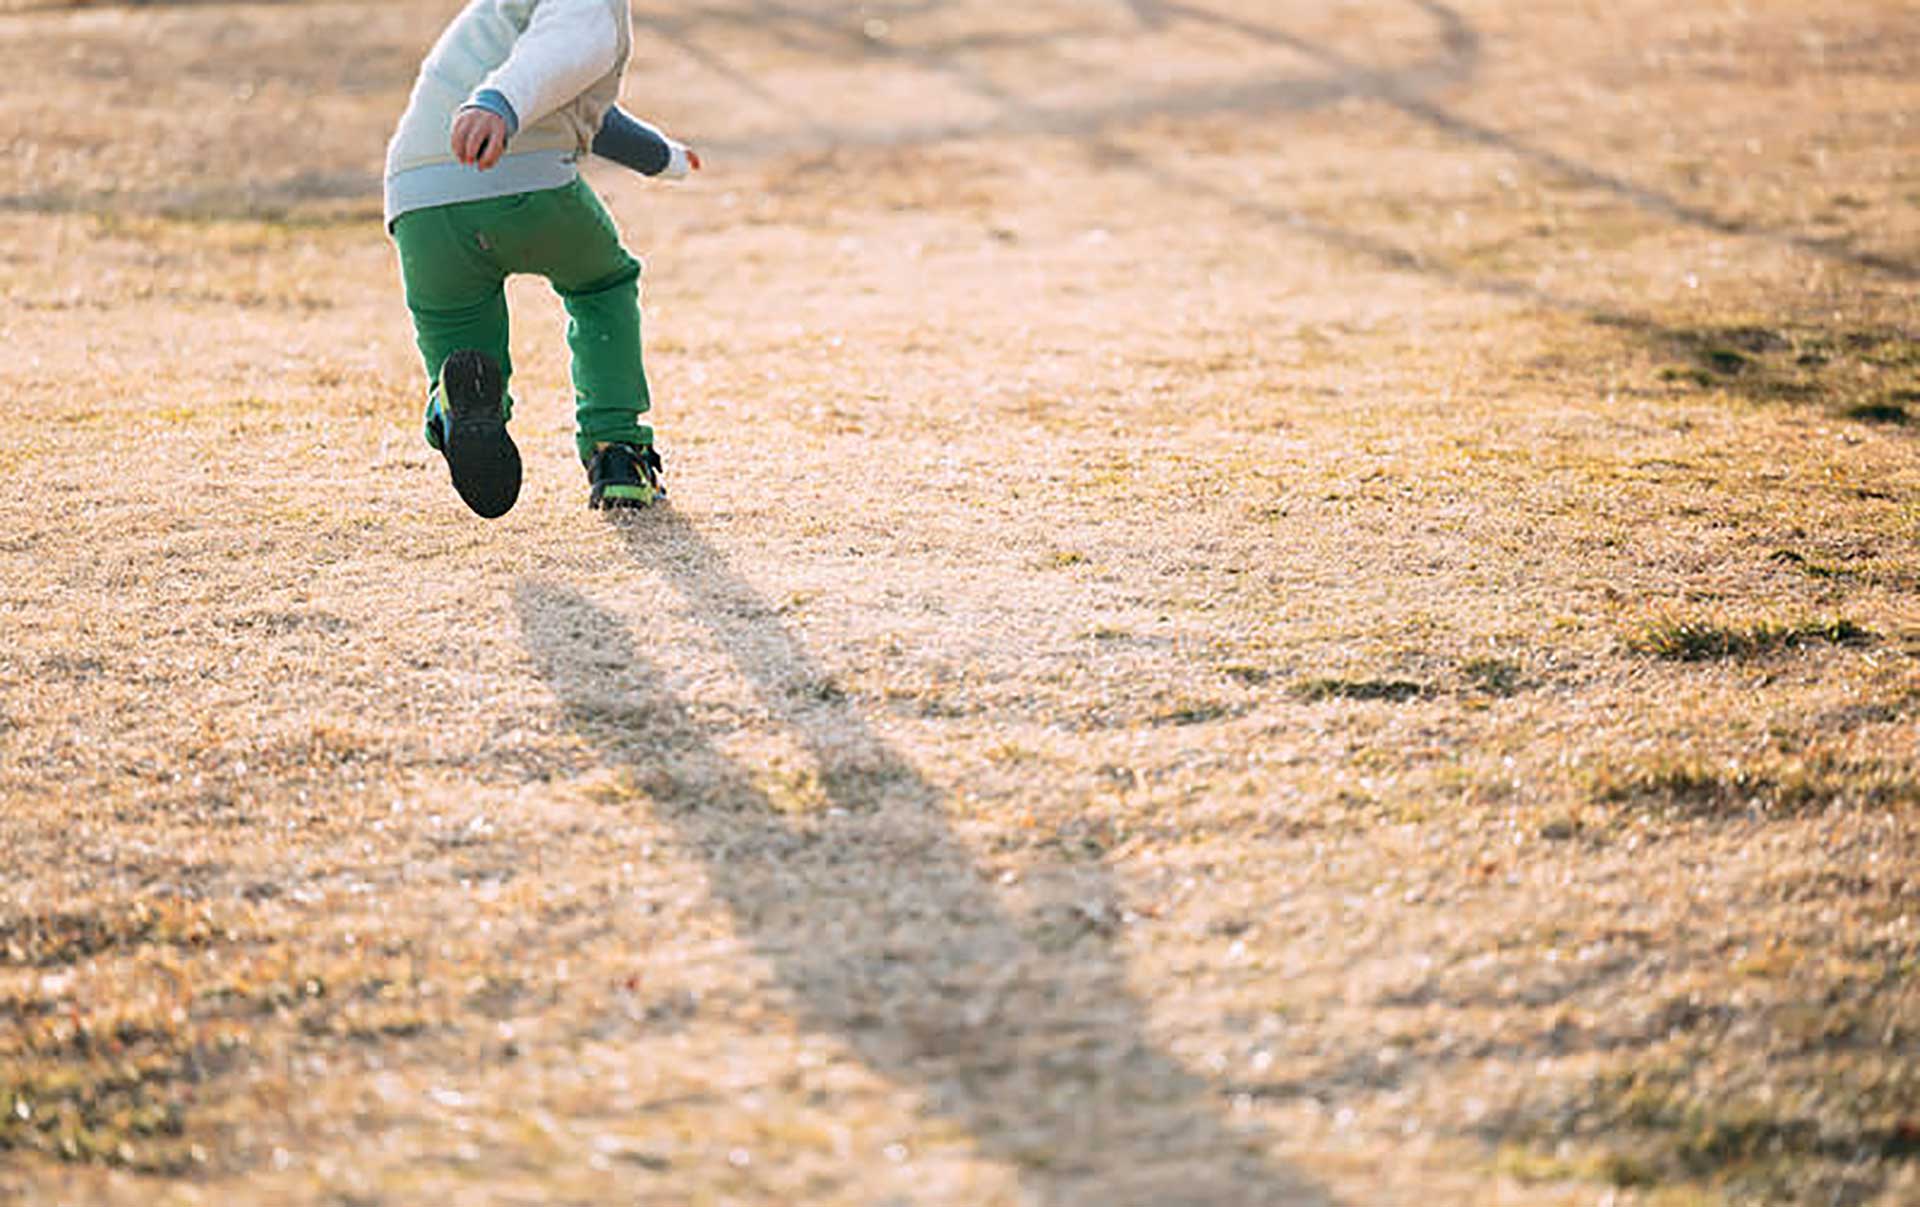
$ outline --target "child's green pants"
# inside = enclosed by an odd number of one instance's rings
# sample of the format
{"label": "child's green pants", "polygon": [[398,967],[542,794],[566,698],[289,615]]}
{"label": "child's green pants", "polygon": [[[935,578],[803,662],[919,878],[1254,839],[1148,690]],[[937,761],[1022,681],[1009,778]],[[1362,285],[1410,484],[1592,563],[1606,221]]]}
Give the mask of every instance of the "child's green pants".
{"label": "child's green pants", "polygon": [[615,225],[587,183],[580,180],[561,188],[415,210],[402,215],[394,224],[406,295],[429,380],[436,381],[443,362],[454,351],[473,348],[493,356],[510,379],[509,320],[504,284],[509,274],[530,273],[546,277],[563,300],[570,319],[568,334],[576,399],[576,435],[583,462],[600,443],[652,443],[652,430],[639,419],[651,406],[642,358],[638,295],[639,263],[622,248]]}

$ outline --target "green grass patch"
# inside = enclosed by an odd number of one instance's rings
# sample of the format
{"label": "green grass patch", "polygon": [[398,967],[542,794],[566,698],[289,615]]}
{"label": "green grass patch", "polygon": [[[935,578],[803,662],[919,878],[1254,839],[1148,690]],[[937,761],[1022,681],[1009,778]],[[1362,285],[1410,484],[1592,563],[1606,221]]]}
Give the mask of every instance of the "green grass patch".
{"label": "green grass patch", "polygon": [[[1617,1069],[1597,1075],[1549,1122],[1521,1129],[1526,1141],[1503,1148],[1496,1165],[1523,1182],[1576,1179],[1664,1193],[1719,1191],[1741,1202],[1810,1202],[1806,1194],[1815,1187],[1829,1188],[1863,1167],[1884,1175],[1888,1166],[1920,1158],[1920,1129],[1900,1115],[1880,1117],[1798,1096],[1765,1100],[1726,1092],[1693,1076],[1681,1061]],[[1867,1201],[1823,1196],[1817,1201]]]}
{"label": "green grass patch", "polygon": [[1514,695],[1519,688],[1522,667],[1515,661],[1492,657],[1467,659],[1459,665],[1460,673],[1470,689],[1490,696],[1505,697]]}
{"label": "green grass patch", "polygon": [[1813,560],[1793,550],[1781,549],[1770,555],[1770,560],[1794,568],[1809,578],[1828,580],[1846,577],[1850,572],[1840,567],[1827,563]]}
{"label": "green grass patch", "polygon": [[138,1004],[112,1004],[86,1012],[72,1006],[26,1019],[0,1037],[0,1157],[10,1152],[33,1153],[63,1162],[112,1166],[144,1174],[177,1175],[204,1161],[204,1152],[188,1141],[187,1112],[207,1080],[228,1070],[245,1057],[247,1043],[243,1030],[225,1025],[206,1026],[165,1000]]}
{"label": "green grass patch", "polygon": [[1658,375],[1663,382],[1705,389],[1720,389],[1761,401],[1826,405],[1836,416],[1860,422],[1903,427],[1913,420],[1905,404],[1914,400],[1906,383],[1920,364],[1920,340],[1907,331],[1890,327],[1773,327],[1749,324],[1668,330],[1662,341],[1683,363],[1662,368]]}
{"label": "green grass patch", "polygon": [[1305,679],[1293,686],[1292,693],[1298,698],[1313,702],[1332,700],[1407,702],[1427,695],[1426,685],[1409,681],[1388,679],[1350,679],[1331,677]]}
{"label": "green grass patch", "polygon": [[1155,714],[1150,722],[1155,726],[1191,726],[1228,718],[1234,715],[1234,710],[1225,704],[1207,701],[1185,703]]}
{"label": "green grass patch", "polygon": [[67,1162],[111,1165],[149,1174],[179,1174],[193,1165],[192,1151],[180,1141],[184,1131],[182,1109],[168,1088],[187,1081],[191,1070],[176,1053],[164,1053],[22,1071],[0,1071],[0,1153],[15,1151],[33,1152]]}
{"label": "green grass patch", "polygon": [[1775,816],[1813,814],[1838,806],[1882,808],[1920,805],[1920,780],[1909,767],[1877,761],[1826,756],[1772,760],[1765,762],[1715,761],[1681,755],[1665,755],[1604,767],[1589,776],[1589,796],[1599,804],[1656,809],[1693,816],[1729,815],[1752,810]]}
{"label": "green grass patch", "polygon": [[0,922],[0,966],[51,967],[70,965],[100,954],[152,944],[191,949],[236,937],[216,923],[205,907],[173,899],[151,902],[142,901],[107,910],[73,911],[20,917]]}
{"label": "green grass patch", "polygon": [[1912,417],[1902,404],[1884,401],[1859,403],[1847,407],[1841,411],[1843,417],[1863,422],[1901,426],[1911,422]]}
{"label": "green grass patch", "polygon": [[1704,619],[1664,617],[1645,622],[1625,639],[1626,647],[1634,653],[1670,661],[1695,662],[1756,657],[1781,650],[1816,644],[1859,645],[1875,641],[1875,633],[1846,618],[1788,623],[1763,621],[1732,623]]}

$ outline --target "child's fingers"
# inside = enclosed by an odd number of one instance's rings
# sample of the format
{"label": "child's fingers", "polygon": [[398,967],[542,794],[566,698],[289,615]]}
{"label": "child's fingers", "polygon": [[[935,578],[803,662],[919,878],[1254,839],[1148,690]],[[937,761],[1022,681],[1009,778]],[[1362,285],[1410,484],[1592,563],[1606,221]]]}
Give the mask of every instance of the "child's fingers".
{"label": "child's fingers", "polygon": [[471,147],[473,126],[467,115],[463,114],[455,121],[450,140],[450,149],[458,162],[470,165],[474,158]]}
{"label": "child's fingers", "polygon": [[492,167],[503,156],[508,140],[504,122],[496,115],[480,111],[465,111],[456,120],[450,138],[450,149],[458,162],[484,170]]}

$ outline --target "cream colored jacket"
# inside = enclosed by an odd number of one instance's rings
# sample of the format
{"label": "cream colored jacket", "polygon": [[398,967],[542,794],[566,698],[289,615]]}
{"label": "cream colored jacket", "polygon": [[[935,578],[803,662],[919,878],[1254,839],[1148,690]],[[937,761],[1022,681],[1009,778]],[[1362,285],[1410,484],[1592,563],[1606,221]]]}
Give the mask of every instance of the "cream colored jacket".
{"label": "cream colored jacket", "polygon": [[[389,222],[407,209],[568,183],[576,172],[572,161],[587,153],[608,109],[616,103],[632,45],[631,18],[627,0],[471,0],[451,22],[423,62],[408,106],[389,144],[386,165]],[[454,116],[481,91],[498,90],[512,105],[520,125],[499,165],[484,174],[458,164],[449,145]]]}

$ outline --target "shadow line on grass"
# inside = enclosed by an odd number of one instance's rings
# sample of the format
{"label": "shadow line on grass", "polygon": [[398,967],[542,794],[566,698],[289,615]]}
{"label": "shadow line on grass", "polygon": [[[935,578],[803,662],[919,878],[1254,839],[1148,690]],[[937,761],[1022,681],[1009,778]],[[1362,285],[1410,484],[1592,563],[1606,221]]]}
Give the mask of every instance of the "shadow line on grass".
{"label": "shadow line on grass", "polygon": [[[1245,220],[1278,228],[1382,269],[1426,278],[1457,289],[1577,316],[1633,336],[1656,355],[1690,362],[1725,333],[1683,328],[1548,288],[1536,280],[1483,272],[1387,237],[1316,216],[1279,201],[1225,185],[1219,178],[1135,150],[1117,139],[1118,132],[1147,118],[1242,113],[1305,112],[1351,98],[1385,105],[1460,142],[1499,151],[1582,189],[1599,192],[1676,225],[1793,248],[1798,252],[1904,281],[1920,280],[1920,265],[1788,229],[1756,227],[1459,114],[1435,102],[1433,94],[1479,75],[1483,37],[1459,12],[1438,0],[1404,0],[1434,21],[1436,51],[1396,70],[1374,67],[1269,23],[1242,18],[1183,0],[1126,0],[1131,20],[1142,30],[1158,32],[1179,24],[1225,32],[1286,51],[1326,69],[1320,76],[1257,73],[1237,81],[1078,106],[1040,106],[981,67],[967,38],[902,45],[868,36],[844,19],[785,0],[753,0],[744,7],[682,10],[669,17],[641,12],[635,21],[703,57],[730,79],[740,74],[720,54],[703,49],[697,33],[707,26],[754,31],[798,52],[852,62],[899,62],[947,80],[997,111],[969,122],[850,127],[823,122],[759,89],[760,100],[778,103],[804,127],[789,134],[709,144],[724,153],[791,153],[812,146],[914,146],[967,138],[1043,134],[1071,138],[1108,169],[1130,172],[1159,189],[1212,201]],[[1911,393],[1853,397],[1833,380],[1780,384],[1778,372],[1698,372],[1702,384],[1761,402],[1793,401],[1825,405],[1839,418],[1896,426],[1912,422]],[[1004,38],[994,46],[1050,49],[1064,34]],[[931,2],[874,7],[874,11],[924,13],[951,6]],[[1907,342],[1906,360],[1916,345],[1904,331],[1875,331],[1883,343]],[[1843,342],[1863,332],[1838,330],[1808,337]]]}
{"label": "shadow line on grass", "polygon": [[815,807],[796,810],[758,783],[752,769],[725,754],[621,619],[569,586],[530,578],[517,585],[514,600],[526,649],[576,729],[628,772],[687,848],[701,855],[714,893],[776,976],[801,1024],[841,1039],[878,1075],[923,1094],[929,1112],[963,1126],[986,1155],[1011,1166],[1039,1203],[1328,1205],[1327,1193],[1261,1154],[1258,1140],[1226,1122],[1221,1090],[1152,1045],[1143,1006],[1127,989],[1125,961],[1112,942],[1113,888],[1103,868],[1077,871],[1071,925],[1013,913],[945,821],[941,792],[870,728],[765,601],[696,528],[668,509],[618,520],[618,531],[640,572],[657,575],[708,633],[780,728],[798,740],[819,772]]}
{"label": "shadow line on grass", "polygon": [[[1905,282],[1920,281],[1920,266],[1908,259],[1854,247],[1845,239],[1747,223],[1509,131],[1467,117],[1434,99],[1443,90],[1470,85],[1480,74],[1484,38],[1463,13],[1439,0],[1397,0],[1433,22],[1432,50],[1408,64],[1372,65],[1269,21],[1245,17],[1186,0],[1122,0],[1113,7],[1133,31],[1154,36],[1183,28],[1234,36],[1283,52],[1307,65],[1304,70],[1257,62],[1241,75],[1167,88],[1116,88],[1103,95],[1057,105],[999,81],[978,62],[986,53],[1053,51],[1068,36],[1126,36],[1097,17],[1052,31],[964,34],[914,43],[872,34],[872,22],[936,16],[959,7],[951,0],[924,0],[860,5],[858,13],[779,0],[657,8],[645,4],[634,15],[635,25],[698,63],[786,121],[786,129],[766,134],[695,139],[717,159],[843,148],[928,146],[968,139],[1041,135],[1069,138],[1123,166],[1139,157],[1111,143],[1112,134],[1150,120],[1236,113],[1268,115],[1311,112],[1349,99],[1383,104],[1465,145],[1495,150],[1582,189],[1601,192],[1673,224],[1731,237],[1764,241]],[[713,30],[769,38],[790,51],[856,70],[867,63],[898,63],[954,82],[992,108],[984,115],[853,124],[822,119],[800,98],[783,93],[708,44]],[[218,190],[164,189],[79,196],[30,192],[0,198],[0,209],[30,212],[150,212],[227,217],[272,215],[288,203],[378,196],[377,178],[347,171],[319,181],[310,172],[279,181],[256,181]],[[1287,224],[1303,235],[1353,252],[1378,241],[1364,234],[1297,214]],[[1371,257],[1403,271],[1429,271],[1428,258],[1413,250],[1394,249]],[[1526,284],[1505,281],[1487,291],[1511,296],[1530,292]],[[1187,173],[1155,173],[1165,186],[1192,187]],[[1485,289],[1487,282],[1436,272],[1452,283]],[[1240,196],[1242,208],[1268,208],[1265,200]],[[27,12],[74,7],[52,3]]]}
{"label": "shadow line on grass", "polygon": [[[1057,106],[1039,104],[964,61],[981,47],[963,38],[908,46],[868,35],[858,23],[783,0],[752,0],[751,4],[636,13],[635,21],[801,124],[785,135],[710,140],[706,145],[719,154],[760,155],[826,148],[924,146],[970,138],[1045,135],[1080,139],[1100,153],[1116,150],[1106,140],[1111,132],[1154,118],[1309,112],[1352,98],[1384,104],[1462,143],[1492,149],[1586,189],[1601,192],[1676,224],[1727,236],[1762,240],[1903,281],[1920,281],[1920,266],[1898,257],[1853,248],[1846,240],[1748,224],[1506,131],[1466,117],[1431,99],[1441,90],[1470,83],[1479,73],[1484,41],[1475,26],[1453,7],[1435,0],[1403,0],[1434,22],[1436,50],[1414,63],[1392,68],[1369,65],[1271,23],[1239,17],[1184,0],[1127,0],[1124,7],[1137,29],[1158,34],[1179,25],[1228,33],[1286,51],[1324,68],[1320,75],[1258,71],[1242,79]],[[700,42],[699,30],[716,26],[770,36],[789,49],[839,62],[898,61],[958,82],[973,95],[999,107],[998,114],[962,120],[854,126],[821,121],[792,99],[778,97]],[[1075,30],[1013,37],[994,43],[994,48],[1047,49]],[[923,15],[953,6],[932,2],[897,6],[903,15]]]}

